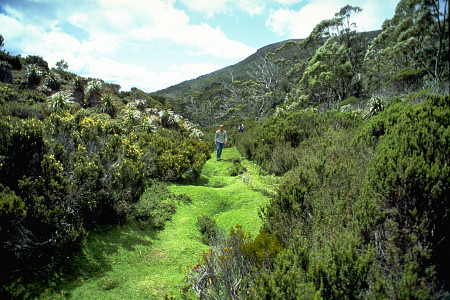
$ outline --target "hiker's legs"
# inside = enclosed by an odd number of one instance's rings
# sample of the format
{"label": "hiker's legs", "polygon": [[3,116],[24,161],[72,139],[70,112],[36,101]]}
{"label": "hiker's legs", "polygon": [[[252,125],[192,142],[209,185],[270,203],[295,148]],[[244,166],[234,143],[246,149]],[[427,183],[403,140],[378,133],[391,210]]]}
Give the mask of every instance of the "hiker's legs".
{"label": "hiker's legs", "polygon": [[222,150],[224,145],[224,143],[217,142],[217,151],[216,155],[217,159],[221,159]]}

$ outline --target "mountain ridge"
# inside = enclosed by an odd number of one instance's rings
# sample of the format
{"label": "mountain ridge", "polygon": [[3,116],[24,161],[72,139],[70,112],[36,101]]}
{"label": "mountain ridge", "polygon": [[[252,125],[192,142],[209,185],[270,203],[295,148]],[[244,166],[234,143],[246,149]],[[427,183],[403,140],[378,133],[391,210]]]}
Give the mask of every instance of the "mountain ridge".
{"label": "mountain ridge", "polygon": [[[199,91],[212,84],[217,82],[230,81],[233,81],[229,78],[233,77],[233,80],[239,80],[244,81],[249,79],[246,73],[250,68],[250,65],[255,62],[260,58],[264,59],[267,54],[273,52],[287,42],[298,42],[303,39],[289,39],[269,44],[258,49],[254,53],[237,63],[197,77],[192,79],[186,80],[179,83],[157,91],[153,93],[174,98],[179,97],[186,93],[194,91]],[[232,71],[238,71],[235,73]]]}
{"label": "mountain ridge", "polygon": [[[236,80],[241,81],[246,81],[251,79],[247,72],[251,71],[252,64],[256,63],[260,59],[264,59],[268,53],[273,53],[278,49],[287,43],[291,42],[295,44],[305,39],[288,39],[282,41],[269,44],[258,49],[254,53],[237,63],[197,77],[192,79],[186,80],[168,87],[152,93],[176,99],[194,91],[201,91],[215,83],[231,82]],[[277,53],[277,57],[291,60],[294,59],[298,59],[299,57],[306,58],[310,57],[312,54],[307,50],[298,48],[298,52],[294,52],[290,49],[285,49]],[[362,32],[359,34],[365,34],[369,40],[374,39],[382,30],[374,30],[372,31]]]}

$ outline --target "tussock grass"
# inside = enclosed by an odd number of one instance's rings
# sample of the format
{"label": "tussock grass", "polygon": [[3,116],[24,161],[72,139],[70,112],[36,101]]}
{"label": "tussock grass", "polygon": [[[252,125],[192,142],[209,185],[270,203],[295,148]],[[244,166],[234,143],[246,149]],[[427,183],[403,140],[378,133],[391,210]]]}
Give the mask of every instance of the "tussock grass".
{"label": "tussock grass", "polygon": [[229,170],[233,164],[233,158],[241,157],[235,147],[224,149],[221,161],[215,161],[215,155],[206,163],[198,180],[192,183],[186,182],[170,184],[169,189],[176,194],[187,194],[191,199],[191,203],[180,202],[170,222],[166,222],[164,229],[159,231],[147,228],[138,222],[133,222],[101,232],[90,233],[81,252],[75,259],[74,272],[70,278],[63,279],[57,293],[49,293],[49,298],[98,299],[160,299],[166,296],[180,298],[179,288],[183,283],[186,267],[196,265],[203,251],[209,247],[201,243],[201,235],[196,224],[198,216],[207,215],[215,220],[219,229],[228,232],[230,227],[239,224],[246,230],[256,235],[259,231],[261,224],[258,214],[259,208],[269,202],[268,191],[273,191],[274,183],[271,176],[262,176],[254,165],[244,160],[248,172],[235,177],[229,176]]}

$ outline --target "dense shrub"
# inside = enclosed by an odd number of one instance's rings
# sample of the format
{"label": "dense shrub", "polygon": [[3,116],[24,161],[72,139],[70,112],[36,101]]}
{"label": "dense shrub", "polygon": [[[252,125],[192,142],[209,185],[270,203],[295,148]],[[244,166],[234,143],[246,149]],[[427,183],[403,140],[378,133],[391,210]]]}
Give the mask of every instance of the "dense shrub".
{"label": "dense shrub", "polygon": [[53,91],[59,91],[61,84],[61,76],[60,74],[53,71],[50,71],[45,77],[45,79],[44,84]]}
{"label": "dense shrub", "polygon": [[0,167],[1,174],[0,182],[13,190],[17,190],[18,180],[25,176],[38,177],[41,173],[41,163],[44,153],[44,132],[42,122],[34,119],[28,120],[20,120],[10,117],[0,118],[1,143],[0,146],[0,156],[2,160]]}
{"label": "dense shrub", "polygon": [[278,193],[262,211],[263,225],[266,232],[276,234],[288,251],[276,256],[273,268],[261,273],[260,279],[255,281],[252,298],[294,298],[302,295],[307,298],[430,298],[448,295],[448,257],[444,249],[448,249],[448,182],[449,97],[430,96],[426,101],[415,105],[398,99],[390,102],[385,109],[369,120],[362,128],[333,126],[295,149],[295,153],[303,159],[298,161],[298,167],[285,174]]}
{"label": "dense shrub", "polygon": [[[395,122],[381,132],[376,149],[376,153],[368,168],[364,197],[357,203],[363,236],[369,241],[378,245],[377,258],[382,266],[380,272],[391,274],[385,280],[381,293],[390,297],[394,295],[401,297],[416,297],[421,294],[430,295],[436,292],[435,271],[441,284],[448,288],[449,261],[446,252],[449,246],[448,236],[450,227],[448,214],[449,176],[449,155],[448,142],[450,135],[449,123],[450,117],[450,97],[430,96],[428,100],[420,104],[400,103],[394,105],[378,116],[369,125],[369,132],[373,132],[373,124],[389,124],[389,120],[395,118]],[[391,280],[395,277],[403,280]]]}
{"label": "dense shrub", "polygon": [[1,104],[17,99],[17,94],[14,90],[14,89],[10,87],[11,86],[5,84],[1,84],[0,87],[0,104]]}
{"label": "dense shrub", "polygon": [[45,70],[48,70],[48,64],[43,58],[43,57],[35,55],[30,55],[25,58],[25,62],[29,65],[35,65]]}
{"label": "dense shrub", "polygon": [[[187,271],[186,282],[184,289],[185,294],[189,289],[193,289],[200,298],[216,298],[244,299],[251,295],[254,291],[254,282],[259,277],[262,272],[272,269],[274,260],[276,256],[284,251],[284,248],[276,237],[277,236],[262,231],[255,238],[249,233],[244,232],[241,226],[237,225],[236,228],[232,227],[228,235],[218,233],[211,238],[211,248],[203,253],[202,257],[198,265]],[[199,223],[206,224],[210,224],[208,216],[199,217]]]}
{"label": "dense shrub", "polygon": [[0,61],[5,61],[11,65],[14,70],[20,70],[22,66],[21,60],[20,59],[20,55],[14,56],[10,55],[9,53],[4,51],[5,50],[0,50]]}
{"label": "dense shrub", "polygon": [[146,190],[138,202],[135,203],[130,206],[130,217],[138,221],[156,228],[162,228],[165,222],[171,219],[172,214],[174,213],[176,208],[175,195],[171,194],[165,185],[156,181],[154,181],[150,187]]}
{"label": "dense shrub", "polygon": [[300,158],[295,149],[301,146],[306,146],[314,139],[318,137],[329,128],[338,129],[351,129],[356,127],[361,123],[361,119],[358,115],[348,112],[329,111],[323,114],[308,110],[306,111],[280,112],[262,123],[259,127],[246,132],[237,136],[236,145],[241,154],[250,159],[254,160],[266,170],[277,175],[281,175],[298,166]]}
{"label": "dense shrub", "polygon": [[217,228],[216,221],[210,217],[206,215],[202,215],[197,218],[196,226],[198,227],[202,236],[202,242],[207,245],[210,245],[211,241],[212,237],[213,239],[217,233]]}
{"label": "dense shrub", "polygon": [[[147,189],[151,178],[176,180],[189,170],[194,178],[199,175],[204,164],[209,157],[206,145],[199,141],[183,137],[180,133],[167,130],[151,132],[142,127],[134,127],[114,119],[106,114],[95,114],[96,109],[78,111],[57,99],[52,102],[52,114],[43,120],[25,119],[1,115],[0,120],[0,184],[6,188],[1,191],[2,198],[1,207],[2,221],[9,222],[0,224],[1,248],[2,257],[8,257],[8,264],[2,268],[7,277],[2,278],[2,283],[6,283],[20,275],[25,285],[27,280],[45,272],[49,274],[64,263],[80,246],[88,230],[101,224],[122,222],[133,219],[156,228],[161,228],[174,212],[177,198],[164,192],[164,188],[154,183]],[[19,270],[16,275],[12,277],[12,270]]]}
{"label": "dense shrub", "polygon": [[36,65],[31,65],[27,67],[27,74],[26,74],[28,82],[28,87],[30,88],[34,88],[40,84],[44,73],[40,67]]}
{"label": "dense shrub", "polygon": [[233,161],[233,165],[230,167],[229,171],[229,175],[232,176],[237,176],[244,173],[246,170],[246,169],[241,163],[241,159],[237,158],[233,158],[232,163]]}

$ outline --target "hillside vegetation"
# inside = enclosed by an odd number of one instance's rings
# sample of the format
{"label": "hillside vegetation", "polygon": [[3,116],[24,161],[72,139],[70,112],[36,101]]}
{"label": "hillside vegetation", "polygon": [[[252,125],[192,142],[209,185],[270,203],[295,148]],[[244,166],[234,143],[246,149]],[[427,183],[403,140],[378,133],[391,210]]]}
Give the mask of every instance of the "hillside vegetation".
{"label": "hillside vegetation", "polygon": [[[449,81],[449,1],[400,0],[392,19],[385,20],[381,32],[359,33],[353,19],[362,9],[345,5],[333,18],[320,22],[306,39],[272,45],[232,71],[224,70],[232,79],[223,79],[218,73],[150,95],[134,88],[126,92],[99,79],[83,78],[69,72],[63,59],[52,70],[40,56],[12,56],[0,50],[0,244],[2,293],[12,298],[56,296],[55,291],[63,291],[63,295],[94,295],[127,298],[135,288],[149,296],[179,296],[183,298],[220,299],[364,298],[387,299],[424,299],[449,297],[449,170],[450,110]],[[211,159],[213,136],[218,124],[224,124],[230,135],[223,163]],[[152,259],[136,265],[144,250]],[[235,127],[244,122],[247,131],[237,134]],[[84,255],[94,263],[83,265],[78,259]],[[170,249],[174,260],[161,259]],[[137,277],[121,285],[122,278],[132,275]],[[72,282],[67,274],[77,274]],[[150,273],[154,278],[142,279]]]}

